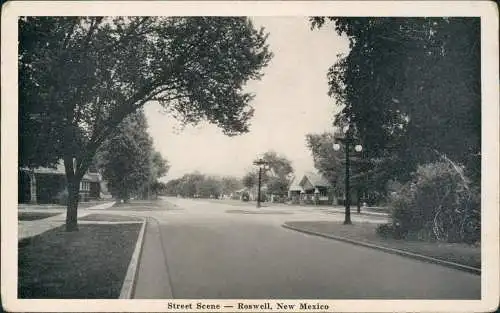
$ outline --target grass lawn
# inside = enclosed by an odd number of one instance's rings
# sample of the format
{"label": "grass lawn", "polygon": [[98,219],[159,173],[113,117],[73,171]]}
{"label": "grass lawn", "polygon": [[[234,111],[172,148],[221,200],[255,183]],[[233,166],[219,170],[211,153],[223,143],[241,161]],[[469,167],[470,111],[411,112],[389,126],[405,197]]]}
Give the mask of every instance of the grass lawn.
{"label": "grass lawn", "polygon": [[47,218],[61,214],[61,213],[32,212],[19,212],[18,215],[18,220],[23,221],[30,221],[43,219]]}
{"label": "grass lawn", "polygon": [[131,224],[95,225],[85,224],[79,225],[79,231],[66,233],[63,226],[46,232],[40,235],[22,240],[18,245],[18,298],[29,298],[38,299],[43,298],[76,299],[114,299],[119,297],[123,281],[137,240],[141,224]]}
{"label": "grass lawn", "polygon": [[110,214],[90,214],[83,217],[79,218],[80,221],[98,221],[117,222],[121,222],[138,221],[138,222],[142,221],[142,219],[137,217],[126,216]]}
{"label": "grass lawn", "polygon": [[377,225],[372,223],[363,222],[359,223],[354,222],[352,225],[344,225],[340,222],[326,221],[293,221],[285,224],[306,230],[337,236],[390,248],[398,249],[431,257],[474,267],[481,268],[481,252],[480,247],[465,244],[434,242],[399,240],[388,238],[382,238],[376,234]]}

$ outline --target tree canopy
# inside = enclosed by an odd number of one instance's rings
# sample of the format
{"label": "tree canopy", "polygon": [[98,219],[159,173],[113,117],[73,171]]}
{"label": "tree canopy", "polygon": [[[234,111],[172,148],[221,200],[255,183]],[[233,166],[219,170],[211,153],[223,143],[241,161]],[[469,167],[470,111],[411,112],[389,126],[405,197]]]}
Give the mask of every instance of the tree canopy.
{"label": "tree canopy", "polygon": [[119,199],[127,201],[130,197],[132,193],[136,193],[143,185],[149,184],[152,175],[156,175],[152,160],[153,148],[152,139],[147,132],[147,127],[146,118],[142,111],[139,111],[129,116],[119,125],[118,130],[115,136],[105,141],[97,153],[98,159],[98,166],[101,170],[104,178],[112,195]]}
{"label": "tree canopy", "polygon": [[250,104],[253,95],[244,91],[246,81],[262,77],[261,69],[267,65],[272,56],[266,43],[267,35],[262,28],[257,31],[247,17],[22,17],[19,22],[20,130],[20,164],[29,166],[51,162],[59,157],[64,159],[70,199],[68,203],[67,230],[76,230],[77,195],[79,182],[88,168],[97,149],[112,133],[123,119],[150,101],[158,101],[166,111],[184,123],[194,124],[206,120],[220,127],[226,134],[231,136],[246,132],[253,110]]}
{"label": "tree canopy", "polygon": [[[267,163],[267,169],[262,171],[261,178],[263,184],[267,185],[267,189],[268,193],[281,195],[286,193],[293,174],[293,168],[290,161],[284,156],[279,154],[274,151],[267,151],[262,155],[262,159]],[[258,170],[256,169],[245,174],[242,180],[243,185],[248,188],[252,188],[258,185]]]}
{"label": "tree canopy", "polygon": [[332,17],[315,17],[310,19],[312,28],[321,27],[328,21],[332,21],[336,33],[349,37],[350,49],[349,54],[341,56],[328,71],[329,93],[343,109],[336,116],[335,124],[339,126],[349,123],[356,129],[356,133],[365,148],[365,154],[383,164],[385,175],[379,179],[397,178],[404,181],[410,179],[410,174],[418,165],[436,160],[445,155],[467,167],[469,174],[477,180],[480,173],[481,90],[480,67],[480,18],[428,18]]}
{"label": "tree canopy", "polygon": [[108,187],[112,194],[118,199],[127,201],[132,195],[144,198],[150,197],[151,193],[156,194],[165,187],[157,180],[168,173],[169,167],[169,163],[158,151],[153,150],[153,140],[147,131],[147,121],[142,109],[138,111],[128,116],[119,126],[117,130],[116,135],[106,140],[97,151],[94,163],[96,168],[103,174],[103,178],[107,181]]}
{"label": "tree canopy", "polygon": [[179,178],[171,180],[166,183],[166,193],[173,196],[179,195],[185,197],[195,197],[195,196],[203,198],[218,198],[222,195],[230,195],[235,191],[241,189],[241,183],[238,178],[229,176],[221,177],[205,175],[198,172],[186,174]]}

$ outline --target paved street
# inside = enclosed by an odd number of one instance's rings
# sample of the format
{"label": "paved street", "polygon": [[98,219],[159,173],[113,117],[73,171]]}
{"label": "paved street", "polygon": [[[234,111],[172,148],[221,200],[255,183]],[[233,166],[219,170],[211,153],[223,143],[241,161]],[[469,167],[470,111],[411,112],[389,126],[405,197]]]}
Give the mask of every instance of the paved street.
{"label": "paved street", "polygon": [[[169,198],[170,202],[177,205],[177,209],[136,212],[151,217],[146,237],[135,293],[135,298],[271,298],[292,299],[296,298],[343,299],[357,298],[376,299],[478,299],[480,295],[480,276],[371,249],[308,235],[285,229],[280,226],[284,221],[299,220],[342,220],[342,215],[319,212],[313,208],[295,207],[269,207],[261,209],[263,214],[249,214],[249,212],[258,212],[256,208],[231,205],[209,201]],[[368,216],[362,217],[353,214],[353,221],[383,222],[383,219]]]}

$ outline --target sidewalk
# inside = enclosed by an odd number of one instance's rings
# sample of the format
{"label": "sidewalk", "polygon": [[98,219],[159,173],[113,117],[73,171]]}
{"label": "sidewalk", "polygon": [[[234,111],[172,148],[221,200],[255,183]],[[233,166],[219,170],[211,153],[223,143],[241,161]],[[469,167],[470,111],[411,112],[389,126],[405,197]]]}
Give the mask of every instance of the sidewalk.
{"label": "sidewalk", "polygon": [[148,217],[147,221],[142,250],[140,257],[139,266],[132,298],[139,299],[173,299],[173,294],[165,255],[158,222],[154,219]]}
{"label": "sidewalk", "polygon": [[[32,237],[40,234],[50,230],[57,227],[64,225],[66,216],[65,212],[63,212],[59,209],[35,209],[23,208],[18,211],[27,212],[61,212],[61,214],[51,217],[45,219],[29,221],[18,221],[18,241],[28,237]],[[78,210],[78,219],[92,213],[87,210],[103,209],[111,207],[115,202],[110,202],[91,207]]]}

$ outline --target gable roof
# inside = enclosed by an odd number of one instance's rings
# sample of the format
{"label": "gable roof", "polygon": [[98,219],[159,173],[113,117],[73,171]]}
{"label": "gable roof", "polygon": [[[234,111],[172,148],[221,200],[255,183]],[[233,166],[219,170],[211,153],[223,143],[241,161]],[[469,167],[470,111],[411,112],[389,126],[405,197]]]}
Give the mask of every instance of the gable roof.
{"label": "gable roof", "polygon": [[306,177],[308,179],[311,184],[315,187],[330,187],[331,185],[323,176],[312,172],[308,172],[303,176]]}
{"label": "gable roof", "polygon": [[303,176],[294,176],[289,186],[288,190],[291,191],[303,191],[303,189],[301,185],[300,184],[301,181]]}

